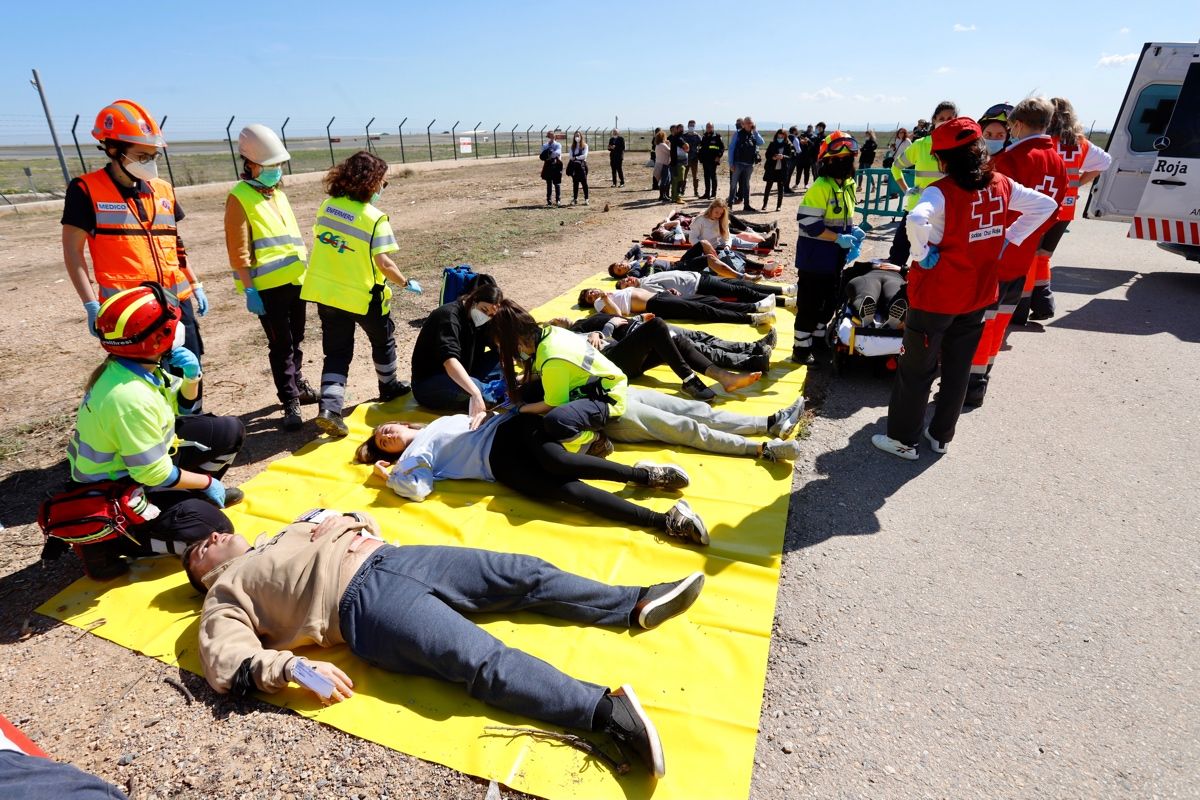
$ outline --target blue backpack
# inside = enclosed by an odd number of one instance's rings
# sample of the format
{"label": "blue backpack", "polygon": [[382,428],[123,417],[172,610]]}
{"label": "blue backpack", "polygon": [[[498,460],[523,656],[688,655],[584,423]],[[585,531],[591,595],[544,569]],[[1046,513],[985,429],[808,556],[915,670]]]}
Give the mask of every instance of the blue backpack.
{"label": "blue backpack", "polygon": [[453,267],[445,267],[443,271],[440,298],[439,303],[443,305],[452,302],[462,295],[471,291],[475,286],[477,275],[469,264],[461,264]]}

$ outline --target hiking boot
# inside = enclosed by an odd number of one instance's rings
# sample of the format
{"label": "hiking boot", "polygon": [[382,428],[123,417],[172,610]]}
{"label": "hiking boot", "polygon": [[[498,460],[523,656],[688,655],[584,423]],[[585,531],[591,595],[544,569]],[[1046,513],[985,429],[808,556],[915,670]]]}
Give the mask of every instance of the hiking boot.
{"label": "hiking boot", "polygon": [[686,501],[681,499],[666,513],[666,534],[686,539],[701,545],[709,545],[709,535],[707,529],[697,513],[690,506]]}
{"label": "hiking boot", "polygon": [[665,764],[661,740],[653,723],[645,712],[631,686],[627,684],[608,694],[612,704],[612,716],[604,730],[619,744],[627,746],[633,750],[656,779],[665,776]]}
{"label": "hiking boot", "polygon": [[800,397],[790,405],[772,415],[774,419],[769,425],[767,434],[776,439],[786,439],[791,436],[802,417],[805,405],[805,399]]}
{"label": "hiking boot", "polygon": [[984,403],[987,389],[987,385],[983,383],[973,385],[969,385],[963,404],[965,408],[980,408]]}
{"label": "hiking boot", "polygon": [[380,388],[378,398],[380,402],[387,402],[407,394],[411,392],[411,387],[409,383],[404,381],[396,381],[388,385]]}
{"label": "hiking boot", "polygon": [[684,392],[692,398],[704,402],[710,402],[716,398],[716,394],[703,383],[699,377],[695,375],[682,382],[682,388]]}
{"label": "hiking boot", "polygon": [[767,295],[755,303],[755,305],[759,312],[765,312],[772,311],[776,306],[775,295]]}
{"label": "hiking boot", "polygon": [[319,430],[324,434],[335,437],[343,437],[349,434],[349,430],[340,413],[327,410],[322,410],[316,418],[315,422]]}
{"label": "hiking boot", "polygon": [[776,319],[774,312],[761,312],[749,314],[749,323],[757,327],[773,327]]}
{"label": "hiking boot", "polygon": [[308,381],[300,377],[296,382],[299,393],[298,401],[304,405],[314,404],[319,403],[320,395]]}
{"label": "hiking boot", "polygon": [[645,469],[648,473],[648,478],[645,485],[651,488],[656,488],[668,490],[677,490],[687,487],[691,479],[683,468],[672,464],[658,464],[647,461],[639,461],[633,465],[633,469]]}
{"label": "hiking boot", "polygon": [[866,325],[874,321],[877,308],[877,301],[871,297],[865,297],[862,302],[859,311],[859,317],[861,324]]}
{"label": "hiking boot", "polygon": [[798,364],[806,366],[813,366],[815,363],[815,359],[812,354],[810,347],[794,347],[791,356],[791,361]]}
{"label": "hiking boot", "polygon": [[767,462],[774,463],[788,461],[794,461],[800,454],[798,440],[783,440],[777,438],[763,444],[759,458]]}
{"label": "hiking boot", "polygon": [[245,496],[242,489],[235,487],[228,487],[225,491],[224,508],[227,508],[243,501]]}
{"label": "hiking boot", "polygon": [[647,588],[645,596],[634,607],[635,618],[638,626],[647,630],[657,627],[667,620],[685,612],[698,598],[703,587],[705,579],[702,572],[697,571],[678,581],[653,585]]}
{"label": "hiking boot", "polygon": [[943,442],[934,438],[930,433],[928,428],[924,428],[923,435],[930,445],[931,449],[936,453],[941,454],[946,454],[948,447],[948,442]]}
{"label": "hiking boot", "polygon": [[872,436],[871,441],[874,446],[878,449],[896,456],[903,459],[913,461],[917,460],[919,456],[916,445],[910,446],[891,438],[884,434],[877,434]]}
{"label": "hiking boot", "polygon": [[602,459],[607,458],[615,452],[615,447],[609,438],[602,431],[596,431],[594,437],[590,443],[584,454]]}
{"label": "hiking boot", "polygon": [[303,418],[301,412],[301,404],[299,398],[286,401],[283,405],[283,420],[282,425],[285,430],[290,431],[295,431],[301,429],[303,422]]}

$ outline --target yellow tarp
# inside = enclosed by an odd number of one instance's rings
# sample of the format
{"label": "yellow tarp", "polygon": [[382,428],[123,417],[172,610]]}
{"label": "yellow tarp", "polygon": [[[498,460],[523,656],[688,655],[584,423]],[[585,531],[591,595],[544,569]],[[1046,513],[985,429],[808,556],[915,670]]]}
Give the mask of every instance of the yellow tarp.
{"label": "yellow tarp", "polygon": [[[654,631],[636,632],[582,628],[533,614],[479,620],[490,632],[577,677],[603,685],[632,684],[661,731],[668,773],[656,786],[639,764],[620,780],[599,763],[568,747],[487,733],[485,725],[537,726],[536,722],[499,712],[469,698],[459,687],[428,679],[392,675],[360,663],[344,647],[309,655],[337,662],[354,680],[357,694],[350,702],[324,708],[298,687],[263,698],[365,739],[539,796],[554,798],[650,798],[655,800],[746,797],[749,791],[791,481],[791,465],[657,447],[620,445],[613,458],[627,464],[643,458],[680,463],[693,479],[683,494],[708,524],[713,542],[704,549],[592,519],[569,507],[550,506],[483,482],[442,481],[429,499],[418,505],[395,496],[362,465],[350,464],[353,451],[375,423],[394,418],[428,419],[408,401],[362,406],[348,420],[352,435],[340,441],[320,440],[273,464],[243,486],[247,500],[228,511],[238,531],[252,541],[261,532],[272,534],[309,507],[372,511],[393,543],[459,545],[534,554],[570,571],[613,583],[648,585],[704,570],[708,583],[695,607]],[[82,578],[38,611],[83,629],[103,618],[93,634],[198,673],[197,636],[199,600],[173,559],[148,559],[135,564],[128,577],[103,585]],[[780,309],[778,355],[769,377],[738,397],[721,399],[723,409],[764,416],[790,403],[802,390],[804,369],[788,367],[792,316]],[[595,278],[534,312],[539,319],[581,315],[572,305],[580,287],[601,284]],[[664,512],[674,501],[672,494],[608,485],[630,498]],[[661,367],[640,383],[677,392],[678,378]],[[710,328],[726,338],[750,340],[759,336],[749,325]]]}

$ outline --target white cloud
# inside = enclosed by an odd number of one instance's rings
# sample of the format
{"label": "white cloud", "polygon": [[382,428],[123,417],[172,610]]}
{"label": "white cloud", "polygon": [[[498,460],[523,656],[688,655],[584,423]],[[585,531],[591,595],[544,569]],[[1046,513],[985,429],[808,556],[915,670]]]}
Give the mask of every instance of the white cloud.
{"label": "white cloud", "polygon": [[948,66],[939,66],[935,71],[936,74],[948,74],[952,72],[952,68]]}
{"label": "white cloud", "polygon": [[856,79],[851,76],[845,76],[841,77],[833,78],[833,82],[839,84],[852,82]]}
{"label": "white cloud", "polygon": [[1096,68],[1103,67],[1116,67],[1133,62],[1138,58],[1138,53],[1131,53],[1122,55],[1115,55],[1103,54],[1096,64]]}
{"label": "white cloud", "polygon": [[1128,26],[1122,27],[1118,30],[1118,34],[1123,35],[1130,33],[1131,29]]}
{"label": "white cloud", "polygon": [[897,96],[881,94],[870,95],[854,94],[851,98],[856,102],[860,103],[887,104],[898,104],[907,102],[908,98],[905,96]]}
{"label": "white cloud", "polygon": [[968,32],[972,32],[977,30],[977,26],[974,24],[966,25],[959,23],[954,23],[952,30],[957,33]]}
{"label": "white cloud", "polygon": [[830,87],[826,86],[812,92],[803,92],[798,95],[799,100],[808,102],[820,100],[833,100],[842,99],[843,95]]}

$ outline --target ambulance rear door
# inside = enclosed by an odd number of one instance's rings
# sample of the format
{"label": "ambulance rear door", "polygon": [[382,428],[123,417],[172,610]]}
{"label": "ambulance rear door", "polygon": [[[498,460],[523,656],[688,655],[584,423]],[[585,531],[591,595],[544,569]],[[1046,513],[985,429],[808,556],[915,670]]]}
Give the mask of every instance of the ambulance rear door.
{"label": "ambulance rear door", "polygon": [[[1152,174],[1158,167],[1160,149],[1167,147],[1167,128],[1173,117],[1181,124],[1194,121],[1200,112],[1200,105],[1175,112],[1185,78],[1194,65],[1200,64],[1200,44],[1150,43],[1144,45],[1113,128],[1108,150],[1114,163],[1097,181],[1090,194],[1084,214],[1086,218],[1132,223],[1152,178],[1175,180],[1178,175]],[[1200,186],[1200,175],[1189,166],[1189,174],[1193,179],[1187,186]],[[1165,184],[1152,184],[1156,187],[1175,189],[1182,187]],[[1177,193],[1169,198],[1173,202],[1181,193]],[[1131,224],[1130,237],[1136,235]],[[1175,219],[1179,216],[1175,213],[1168,218]]]}

